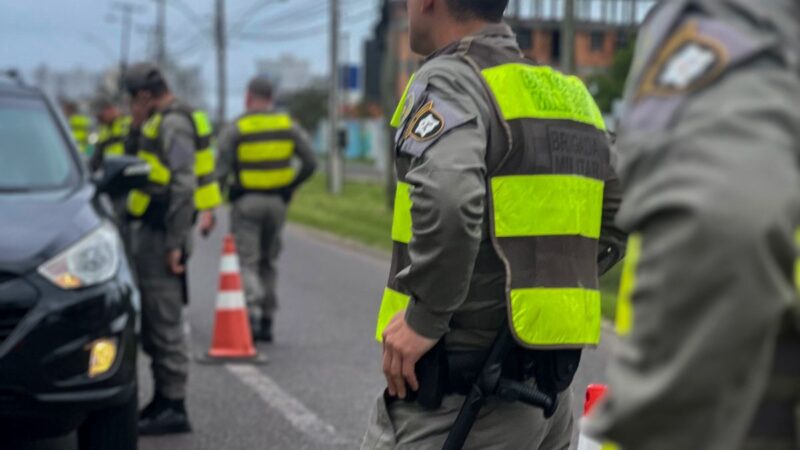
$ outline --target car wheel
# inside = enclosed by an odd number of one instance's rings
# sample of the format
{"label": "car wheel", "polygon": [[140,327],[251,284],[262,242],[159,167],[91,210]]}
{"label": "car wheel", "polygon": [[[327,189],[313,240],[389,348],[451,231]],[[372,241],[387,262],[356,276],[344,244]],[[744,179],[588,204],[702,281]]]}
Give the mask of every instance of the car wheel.
{"label": "car wheel", "polygon": [[138,418],[138,396],[134,393],[129,401],[122,405],[98,411],[90,415],[78,430],[78,441],[80,450],[136,450],[138,438],[137,424]]}

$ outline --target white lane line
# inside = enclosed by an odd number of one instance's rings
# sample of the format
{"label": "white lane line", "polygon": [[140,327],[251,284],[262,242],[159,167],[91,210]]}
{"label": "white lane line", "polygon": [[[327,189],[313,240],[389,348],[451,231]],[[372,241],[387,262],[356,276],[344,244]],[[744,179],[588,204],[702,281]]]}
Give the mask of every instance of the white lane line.
{"label": "white lane line", "polygon": [[350,444],[350,442],[338,435],[334,427],[321,419],[298,400],[286,392],[273,380],[254,366],[229,364],[224,367],[251,389],[270,407],[282,414],[296,430],[321,443],[339,445]]}

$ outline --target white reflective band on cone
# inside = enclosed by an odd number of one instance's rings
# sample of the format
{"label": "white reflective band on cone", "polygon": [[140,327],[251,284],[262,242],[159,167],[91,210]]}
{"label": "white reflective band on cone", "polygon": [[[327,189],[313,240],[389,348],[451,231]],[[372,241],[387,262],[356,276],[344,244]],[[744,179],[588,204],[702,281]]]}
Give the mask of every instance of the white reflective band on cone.
{"label": "white reflective band on cone", "polygon": [[236,255],[232,254],[233,255],[223,255],[221,259],[220,266],[220,270],[221,274],[238,274],[240,270],[238,259]]}
{"label": "white reflective band on cone", "polygon": [[240,291],[223,291],[218,294],[216,310],[241,310],[246,308],[243,293]]}

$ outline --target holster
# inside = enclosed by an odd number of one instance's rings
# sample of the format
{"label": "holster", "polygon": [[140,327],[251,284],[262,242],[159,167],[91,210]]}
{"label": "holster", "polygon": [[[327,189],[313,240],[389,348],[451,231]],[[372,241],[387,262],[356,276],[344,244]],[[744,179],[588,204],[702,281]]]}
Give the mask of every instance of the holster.
{"label": "holster", "polygon": [[[439,408],[445,395],[456,394],[467,395],[480,373],[488,356],[489,351],[467,352],[447,352],[442,339],[441,341],[417,363],[415,372],[420,386],[419,392],[410,391],[410,395],[406,397],[407,402],[417,402],[423,409],[432,410]],[[503,365],[503,376],[516,381],[524,382],[533,378],[537,386],[541,391],[554,395],[561,393],[570,387],[579,366],[582,350],[530,350],[517,347],[509,355]]]}

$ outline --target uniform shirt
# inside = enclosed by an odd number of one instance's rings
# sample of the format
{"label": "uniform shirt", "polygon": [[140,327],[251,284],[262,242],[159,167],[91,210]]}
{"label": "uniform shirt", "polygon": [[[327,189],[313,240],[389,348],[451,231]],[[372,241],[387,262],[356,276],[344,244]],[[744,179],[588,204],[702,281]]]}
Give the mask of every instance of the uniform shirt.
{"label": "uniform shirt", "polygon": [[[777,363],[792,362],[800,368],[800,348],[780,350],[779,343],[800,329],[800,322],[789,325],[800,309],[794,284],[795,231],[800,223],[800,175],[798,168],[800,117],[800,85],[796,63],[800,12],[796,1],[784,0],[761,2],[742,0],[695,2],[683,0],[660,3],[641,31],[618,146],[625,197],[619,216],[620,226],[640,236],[641,250],[633,271],[632,322],[619,324],[625,337],[615,350],[609,368],[609,395],[586,425],[586,432],[618,442],[623,449],[739,450],[755,418],[773,420],[757,411]],[[781,380],[785,389],[800,392],[799,372],[793,378]],[[792,444],[757,448],[795,448]],[[793,416],[791,404],[785,418]]]}
{"label": "uniform shirt", "polygon": [[169,202],[166,215],[166,248],[170,250],[177,249],[188,250],[189,242],[195,214],[194,195],[197,186],[197,182],[194,170],[196,148],[194,127],[190,119],[182,113],[176,112],[170,112],[163,118],[160,127],[159,138],[164,154],[166,164],[171,172],[171,179],[168,190]]}
{"label": "uniform shirt", "polygon": [[[486,182],[488,171],[503,157],[503,152],[491,152],[493,160],[487,161],[487,148],[507,148],[503,122],[492,106],[493,100],[477,72],[456,55],[433,54],[416,74],[410,91],[417,99],[432,98],[445,122],[445,131],[422,152],[416,145],[403,146],[402,134],[398,134],[397,152],[408,151],[413,157],[406,179],[411,186],[413,240],[409,243],[410,265],[398,274],[398,283],[413,296],[406,312],[406,319],[410,327],[423,336],[433,339],[444,337],[447,347],[452,350],[471,350],[488,348],[500,326],[506,322],[505,269],[490,241]],[[607,174],[601,247],[614,247],[613,255],[603,259],[600,266],[611,267],[622,253],[624,234],[614,227],[614,217],[620,200],[619,187],[615,173]],[[473,39],[492,46],[519,52],[517,41],[508,26],[498,23],[464,39]]]}
{"label": "uniform shirt", "polygon": [[[218,138],[218,150],[217,175],[222,191],[230,186],[231,179],[236,173],[237,142],[240,135],[237,124],[238,119],[224,127]],[[284,189],[289,194],[306,181],[316,171],[317,161],[306,133],[299,125],[293,124],[292,132],[295,145],[294,155],[300,163],[300,167],[295,178],[291,184]],[[255,111],[251,112],[268,114],[274,112],[267,110]]]}

